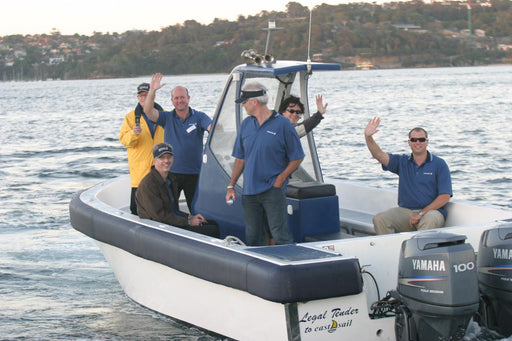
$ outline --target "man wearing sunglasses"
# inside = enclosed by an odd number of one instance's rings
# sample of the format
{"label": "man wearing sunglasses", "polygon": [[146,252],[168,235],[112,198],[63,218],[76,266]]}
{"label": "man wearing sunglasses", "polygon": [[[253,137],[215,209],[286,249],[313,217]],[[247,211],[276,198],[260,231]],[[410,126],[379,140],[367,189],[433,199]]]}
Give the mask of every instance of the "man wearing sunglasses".
{"label": "man wearing sunglasses", "polygon": [[447,213],[445,207],[452,195],[452,189],[450,171],[444,160],[432,154],[427,150],[428,142],[428,133],[422,128],[413,128],[409,133],[408,143],[412,153],[408,155],[384,153],[372,137],[378,130],[381,118],[375,117],[368,122],[364,132],[366,144],[372,156],[382,164],[383,170],[391,171],[399,176],[398,207],[377,214],[373,219],[374,227],[377,234],[384,234],[436,228],[444,226]]}
{"label": "man wearing sunglasses", "polygon": [[304,106],[298,97],[292,95],[283,100],[279,108],[279,113],[284,116],[287,117],[295,128],[300,138],[304,136],[317,126],[324,117],[324,114],[328,105],[327,102],[324,106],[322,95],[316,95],[317,112],[316,113],[299,124],[297,123],[304,113]]}

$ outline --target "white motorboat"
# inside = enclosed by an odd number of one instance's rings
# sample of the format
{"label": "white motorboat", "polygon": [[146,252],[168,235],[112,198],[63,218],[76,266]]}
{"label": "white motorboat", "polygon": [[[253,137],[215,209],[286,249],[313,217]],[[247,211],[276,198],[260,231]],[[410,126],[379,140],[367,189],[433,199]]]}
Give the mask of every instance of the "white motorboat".
{"label": "white motorboat", "polygon": [[[212,238],[153,221],[141,219],[129,213],[130,184],[128,175],[106,181],[76,194],[70,204],[70,219],[73,227],[96,241],[126,294],[136,302],[152,310],[230,338],[243,340],[407,340],[428,334],[437,340],[458,339],[472,317],[502,332],[508,332],[510,327],[501,326],[496,311],[511,317],[512,275],[512,211],[453,199],[447,206],[448,217],[444,228],[421,233],[412,232],[378,236],[373,232],[373,214],[397,205],[397,191],[369,187],[353,182],[323,178],[312,132],[301,140],[307,156],[301,167],[292,177],[287,191],[288,217],[296,244],[275,246],[244,246],[244,224],[240,200],[231,206],[226,205],[224,198],[233,163],[231,154],[236,134],[245,114],[235,100],[245,82],[254,80],[266,84],[272,96],[269,106],[277,108],[281,100],[289,94],[299,94],[304,102],[308,118],[308,79],[325,70],[340,70],[340,65],[293,61],[277,61],[268,56],[258,56],[250,52],[248,63],[235,67],[228,77],[215,113],[211,131],[205,146],[199,185],[192,209],[219,223],[221,239]],[[489,231],[496,231],[501,257],[494,257],[497,264],[477,265],[475,256],[479,251],[482,235],[488,236]],[[504,299],[498,304],[483,282],[488,275],[499,281],[490,285],[490,291],[496,289]],[[235,189],[240,198],[243,184],[241,178]]]}

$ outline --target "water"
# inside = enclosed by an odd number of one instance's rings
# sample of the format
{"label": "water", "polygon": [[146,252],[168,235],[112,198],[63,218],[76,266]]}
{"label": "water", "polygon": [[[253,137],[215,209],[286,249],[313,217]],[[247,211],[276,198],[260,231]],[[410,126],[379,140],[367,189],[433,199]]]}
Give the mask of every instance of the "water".
{"label": "water", "polygon": [[[117,140],[123,117],[136,105],[135,88],[150,77],[130,79],[0,83],[0,276],[0,340],[35,340],[61,339],[70,340],[148,340],[152,339],[217,340],[215,336],[145,309],[126,297],[94,242],[70,228],[67,204],[74,193],[101,181],[127,172],[126,150]],[[358,180],[384,187],[396,187],[396,177],[381,171],[379,165],[372,159],[364,144],[363,129],[370,118],[376,115],[382,117],[382,126],[375,138],[385,151],[407,152],[406,133],[414,126],[422,126],[429,130],[431,151],[445,158],[451,169],[455,197],[512,209],[512,149],[509,117],[512,112],[512,66],[489,67],[352,71],[313,75],[310,94],[322,93],[329,104],[325,119],[314,131],[325,176]],[[166,108],[170,107],[169,95],[172,85],[183,84],[191,90],[191,106],[212,114],[227,75],[166,76],[167,87],[159,91],[157,101]],[[472,325],[466,340],[501,340],[498,336]]]}

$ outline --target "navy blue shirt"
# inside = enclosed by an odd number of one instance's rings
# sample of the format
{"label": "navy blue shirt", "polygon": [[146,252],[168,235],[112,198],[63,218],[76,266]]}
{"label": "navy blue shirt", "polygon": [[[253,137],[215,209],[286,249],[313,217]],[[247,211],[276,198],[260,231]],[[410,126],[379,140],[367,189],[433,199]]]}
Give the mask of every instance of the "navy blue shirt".
{"label": "navy blue shirt", "polygon": [[272,187],[278,175],[288,166],[289,162],[303,158],[304,154],[297,132],[288,119],[277,113],[273,112],[271,116],[260,126],[256,118],[252,116],[248,116],[242,123],[241,128],[237,136],[232,156],[236,158],[245,160],[244,169],[244,173],[243,195],[253,195],[263,193]]}
{"label": "navy blue shirt", "polygon": [[164,141],[172,145],[174,153],[174,162],[170,171],[174,173],[189,174],[199,174],[202,160],[203,144],[204,133],[212,121],[210,117],[204,113],[190,108],[189,113],[184,121],[177,115],[175,110],[170,112],[166,111],[159,111],[159,116],[156,123],[164,128]]}
{"label": "navy blue shirt", "polygon": [[[420,210],[427,206],[441,194],[448,194],[452,196],[452,188],[450,172],[448,166],[444,160],[428,152],[428,154],[425,162],[418,166],[411,155],[404,154],[400,155],[394,154],[389,154],[390,158],[389,163],[387,167],[382,166],[383,169],[393,172],[399,176],[398,203],[400,207],[408,208],[414,210]],[[447,213],[443,206],[439,211],[446,217]]]}

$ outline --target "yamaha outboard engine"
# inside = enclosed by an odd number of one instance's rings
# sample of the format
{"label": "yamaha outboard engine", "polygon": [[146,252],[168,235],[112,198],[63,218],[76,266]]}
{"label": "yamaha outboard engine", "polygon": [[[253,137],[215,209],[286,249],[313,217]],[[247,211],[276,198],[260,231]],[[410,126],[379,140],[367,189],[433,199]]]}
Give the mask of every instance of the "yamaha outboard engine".
{"label": "yamaha outboard engine", "polygon": [[402,243],[399,265],[397,295],[402,303],[398,309],[395,325],[396,337],[398,341],[455,340],[462,340],[470,320],[477,310],[479,305],[478,285],[474,252],[473,247],[465,242],[466,236],[457,235],[436,230],[430,230],[418,234]]}
{"label": "yamaha outboard engine", "polygon": [[490,329],[495,330],[506,337],[512,335],[512,224],[507,224],[499,227],[484,231],[481,237],[477,259],[477,263],[479,286],[481,294],[481,305],[476,318],[480,324]]}

